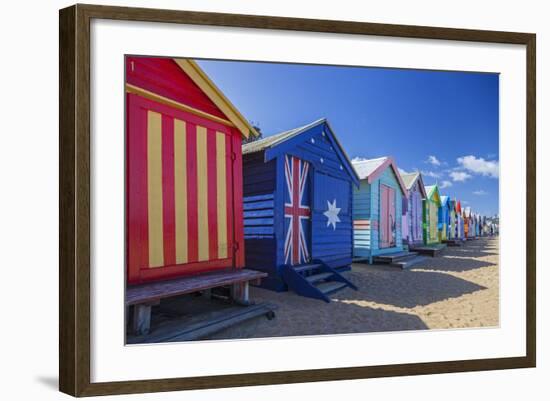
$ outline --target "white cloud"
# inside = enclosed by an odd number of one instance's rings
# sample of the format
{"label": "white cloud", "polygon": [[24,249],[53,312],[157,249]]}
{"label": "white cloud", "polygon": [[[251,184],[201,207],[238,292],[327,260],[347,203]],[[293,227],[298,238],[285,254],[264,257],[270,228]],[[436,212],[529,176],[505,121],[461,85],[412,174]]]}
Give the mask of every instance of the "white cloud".
{"label": "white cloud", "polygon": [[442,189],[450,187],[453,185],[451,181],[445,180],[443,180],[439,186]]}
{"label": "white cloud", "polygon": [[351,160],[353,164],[353,162],[359,162],[364,161],[369,159],[365,157],[355,157]]}
{"label": "white cloud", "polygon": [[478,158],[472,155],[457,158],[458,164],[464,169],[472,173],[490,177],[495,178],[499,178],[499,162],[495,160],[486,160],[482,157]]}
{"label": "white cloud", "polygon": [[441,176],[441,174],[436,172],[430,171],[422,171],[421,174],[426,177],[436,178],[440,178]]}
{"label": "white cloud", "polygon": [[487,191],[481,190],[475,190],[477,191],[473,191],[474,196],[475,195],[479,195],[479,196],[483,195],[487,195],[488,193]]}
{"label": "white cloud", "polygon": [[441,163],[437,158],[437,157],[433,155],[429,155],[427,160],[426,162],[433,165],[434,166],[440,166],[441,164]]}
{"label": "white cloud", "polygon": [[472,177],[471,175],[463,171],[452,171],[449,175],[454,182],[463,182]]}

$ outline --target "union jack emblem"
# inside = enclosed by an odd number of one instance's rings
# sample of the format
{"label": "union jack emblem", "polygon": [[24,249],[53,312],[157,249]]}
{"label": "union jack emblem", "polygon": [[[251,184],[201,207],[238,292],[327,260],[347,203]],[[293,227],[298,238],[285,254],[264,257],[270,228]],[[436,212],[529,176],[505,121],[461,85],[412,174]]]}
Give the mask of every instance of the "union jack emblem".
{"label": "union jack emblem", "polygon": [[292,156],[285,156],[285,177],[287,186],[289,202],[285,202],[285,219],[289,219],[286,233],[284,251],[286,264],[296,265],[306,263],[310,260],[304,224],[307,224],[311,217],[310,207],[304,204],[304,194],[307,181],[309,167],[309,163]]}

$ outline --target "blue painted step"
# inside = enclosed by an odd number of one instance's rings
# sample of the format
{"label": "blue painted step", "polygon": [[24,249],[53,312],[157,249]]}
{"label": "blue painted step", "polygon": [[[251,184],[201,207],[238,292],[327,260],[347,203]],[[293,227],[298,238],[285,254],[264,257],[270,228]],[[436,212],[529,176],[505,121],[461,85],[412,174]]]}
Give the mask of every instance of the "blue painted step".
{"label": "blue painted step", "polygon": [[344,288],[349,287],[357,291],[357,287],[338,272],[321,261],[314,261],[310,264],[295,266],[283,266],[282,271],[282,275],[283,279],[289,288],[299,295],[322,300],[328,303],[331,299],[328,295]]}

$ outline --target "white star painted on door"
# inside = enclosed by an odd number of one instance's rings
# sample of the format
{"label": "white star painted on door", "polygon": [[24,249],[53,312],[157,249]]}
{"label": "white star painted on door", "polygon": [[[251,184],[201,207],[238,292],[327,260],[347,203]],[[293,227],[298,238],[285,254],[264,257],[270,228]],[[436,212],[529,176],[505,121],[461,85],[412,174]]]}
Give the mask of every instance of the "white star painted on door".
{"label": "white star painted on door", "polygon": [[333,230],[337,229],[336,228],[336,223],[341,221],[338,216],[339,212],[340,212],[341,208],[336,207],[336,200],[334,199],[335,200],[331,203],[327,200],[328,210],[323,213],[327,218],[327,227],[331,225],[333,226]]}

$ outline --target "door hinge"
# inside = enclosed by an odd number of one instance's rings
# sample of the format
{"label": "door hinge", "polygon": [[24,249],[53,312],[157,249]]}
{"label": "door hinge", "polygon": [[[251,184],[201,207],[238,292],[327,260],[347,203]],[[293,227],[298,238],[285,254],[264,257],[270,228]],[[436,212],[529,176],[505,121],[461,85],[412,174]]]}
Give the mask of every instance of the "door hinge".
{"label": "door hinge", "polygon": [[239,244],[238,242],[234,242],[233,245],[233,251],[236,252],[239,250]]}
{"label": "door hinge", "polygon": [[231,160],[234,161],[236,160],[237,156],[235,152],[231,152]]}

